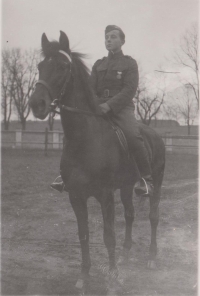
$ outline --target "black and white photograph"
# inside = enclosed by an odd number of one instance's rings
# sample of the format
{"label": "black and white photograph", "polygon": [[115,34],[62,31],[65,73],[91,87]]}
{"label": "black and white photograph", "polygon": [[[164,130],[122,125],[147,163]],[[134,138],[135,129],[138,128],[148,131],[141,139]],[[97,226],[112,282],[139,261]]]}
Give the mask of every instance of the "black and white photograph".
{"label": "black and white photograph", "polygon": [[198,214],[199,88],[199,0],[1,0],[1,207],[1,295],[61,296],[199,296],[198,265]]}

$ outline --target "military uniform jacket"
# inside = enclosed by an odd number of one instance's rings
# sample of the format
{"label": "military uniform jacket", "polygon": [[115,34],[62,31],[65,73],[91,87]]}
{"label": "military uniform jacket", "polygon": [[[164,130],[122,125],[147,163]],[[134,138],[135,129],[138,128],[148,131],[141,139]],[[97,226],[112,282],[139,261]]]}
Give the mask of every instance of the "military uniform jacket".
{"label": "military uniform jacket", "polygon": [[113,113],[116,114],[126,106],[134,107],[133,100],[137,89],[139,77],[137,64],[135,60],[129,56],[124,55],[122,51],[114,54],[110,52],[109,53],[108,57],[104,57],[103,59],[97,60],[92,69],[91,78],[91,83],[96,95],[97,95],[99,104],[106,102],[110,107]]}

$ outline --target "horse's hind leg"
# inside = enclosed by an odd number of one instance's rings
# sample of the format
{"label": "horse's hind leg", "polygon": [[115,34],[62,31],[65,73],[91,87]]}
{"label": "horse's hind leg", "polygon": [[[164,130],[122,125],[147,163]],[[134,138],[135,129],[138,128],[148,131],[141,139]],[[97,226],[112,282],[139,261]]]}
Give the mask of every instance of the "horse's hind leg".
{"label": "horse's hind leg", "polygon": [[91,265],[91,263],[89,251],[89,237],[88,218],[87,201],[87,197],[76,194],[72,192],[69,192],[69,195],[70,201],[76,216],[78,225],[78,231],[81,248],[82,254],[82,260],[81,277],[77,282],[76,287],[80,289],[85,289],[85,287],[88,282],[89,276],[89,272]]}
{"label": "horse's hind leg", "polygon": [[118,269],[116,265],[115,258],[115,248],[116,244],[114,226],[114,218],[115,214],[114,209],[114,193],[111,189],[107,188],[107,190],[105,187],[101,193],[101,200],[99,199],[101,206],[104,224],[104,242],[106,247],[108,251],[109,261],[109,270],[106,270],[106,268],[103,268],[106,277],[107,295],[116,295],[116,289],[118,285]]}
{"label": "horse's hind leg", "polygon": [[114,218],[115,214],[114,209],[114,192],[110,189],[103,189],[100,201],[101,205],[102,212],[104,224],[104,242],[106,247],[108,251],[109,261],[109,266],[110,270],[115,269],[116,265],[115,258],[115,248],[116,244],[114,226]]}
{"label": "horse's hind leg", "polygon": [[133,186],[131,184],[130,186],[126,186],[122,188],[121,187],[120,194],[121,200],[123,204],[124,208],[124,214],[126,225],[125,233],[125,237],[123,245],[123,251],[122,256],[120,256],[118,263],[125,263],[128,261],[129,255],[130,250],[132,245],[132,226],[134,219],[134,209],[132,199],[133,190]]}
{"label": "horse's hind leg", "polygon": [[151,242],[149,250],[149,254],[148,267],[152,269],[156,268],[155,267],[155,261],[157,253],[157,228],[159,221],[159,206],[161,191],[161,187],[163,176],[163,171],[161,171],[159,175],[160,176],[155,177],[154,180],[154,192],[152,196],[150,196],[150,212],[149,216],[151,227]]}

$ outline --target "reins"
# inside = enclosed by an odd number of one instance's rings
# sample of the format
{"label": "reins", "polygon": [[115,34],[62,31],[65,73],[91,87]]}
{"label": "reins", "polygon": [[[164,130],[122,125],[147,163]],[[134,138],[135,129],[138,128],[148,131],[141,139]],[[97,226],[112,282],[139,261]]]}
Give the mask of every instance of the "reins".
{"label": "reins", "polygon": [[88,115],[99,116],[103,117],[103,114],[99,114],[84,110],[76,108],[65,106],[67,105],[61,105],[60,108],[71,112],[80,113]]}
{"label": "reins", "polygon": [[51,89],[48,84],[44,81],[42,80],[38,80],[35,85],[40,84],[41,84],[47,88],[49,94],[53,101],[50,105],[50,112],[53,113],[53,118],[55,115],[56,114],[60,114],[60,112],[55,109],[58,108],[63,109],[70,112],[74,112],[76,113],[96,116],[100,116],[102,117],[104,115],[95,113],[89,111],[76,108],[67,106],[62,104],[60,104],[60,100],[64,94],[63,88],[66,88],[66,86],[69,81],[65,82],[64,87],[63,87],[61,92],[58,98],[53,100],[53,97]]}

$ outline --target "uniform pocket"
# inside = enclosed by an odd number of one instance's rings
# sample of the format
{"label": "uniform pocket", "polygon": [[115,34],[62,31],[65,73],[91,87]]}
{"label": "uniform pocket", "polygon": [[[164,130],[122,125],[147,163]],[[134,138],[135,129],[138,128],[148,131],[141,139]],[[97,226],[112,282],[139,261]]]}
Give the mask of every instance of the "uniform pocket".
{"label": "uniform pocket", "polygon": [[121,64],[114,66],[112,69],[112,74],[113,78],[117,81],[119,81],[123,80],[123,78],[127,70],[127,67],[124,65],[119,65]]}
{"label": "uniform pocket", "polygon": [[107,72],[107,69],[97,69],[97,73],[98,81],[101,81],[105,76]]}

